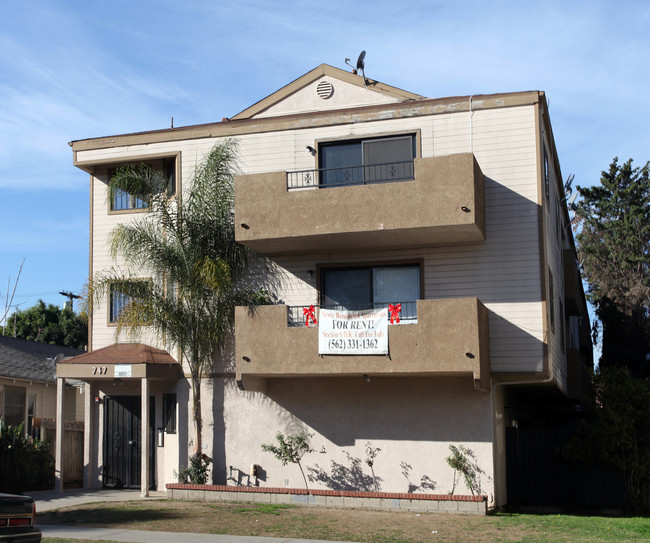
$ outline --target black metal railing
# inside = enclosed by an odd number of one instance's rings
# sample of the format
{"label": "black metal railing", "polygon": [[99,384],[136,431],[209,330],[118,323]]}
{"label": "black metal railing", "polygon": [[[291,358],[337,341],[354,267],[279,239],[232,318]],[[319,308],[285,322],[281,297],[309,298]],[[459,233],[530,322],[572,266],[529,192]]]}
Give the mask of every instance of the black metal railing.
{"label": "black metal railing", "polygon": [[333,168],[287,172],[287,186],[288,190],[314,187],[323,188],[342,186],[392,182],[414,180],[414,161],[409,161],[338,168]]}
{"label": "black metal railing", "polygon": [[[309,316],[309,326],[318,326],[314,323],[313,318],[318,321],[321,308],[339,310],[356,310],[379,309],[390,306],[388,302],[377,303],[346,305],[315,305],[289,306],[288,313],[288,325],[291,327],[305,327]],[[397,315],[399,316],[400,324],[412,324],[417,322],[417,301],[410,301],[408,302],[389,302],[394,306],[401,305],[401,309]],[[389,311],[389,325],[391,315]],[[313,306],[313,314],[310,313]]]}

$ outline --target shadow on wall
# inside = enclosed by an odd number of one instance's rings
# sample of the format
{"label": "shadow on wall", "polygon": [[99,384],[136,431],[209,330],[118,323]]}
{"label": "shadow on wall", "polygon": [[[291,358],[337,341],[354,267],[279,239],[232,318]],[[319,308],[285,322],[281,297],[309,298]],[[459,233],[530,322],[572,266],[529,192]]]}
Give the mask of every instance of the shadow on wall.
{"label": "shadow on wall", "polygon": [[471,377],[436,378],[414,377],[372,377],[369,382],[360,378],[328,378],[274,379],[269,381],[268,397],[260,394],[256,399],[278,422],[277,427],[289,433],[301,431],[307,425],[338,446],[351,446],[362,440],[483,442],[492,442],[491,394],[475,391]]}
{"label": "shadow on wall", "polygon": [[372,491],[379,490],[382,479],[378,477],[373,477],[363,472],[362,459],[351,456],[348,452],[344,452],[350,465],[347,466],[332,460],[330,471],[328,472],[317,464],[312,467],[307,467],[308,476],[309,482],[319,482],[331,489],[336,490],[363,491]]}
{"label": "shadow on wall", "polygon": [[417,485],[411,481],[411,476],[412,466],[403,460],[400,464],[402,474],[406,480],[408,485],[406,493],[415,493],[419,491],[428,492],[433,492],[436,487],[436,482],[434,481],[426,474],[421,476],[419,485]]}
{"label": "shadow on wall", "polygon": [[225,440],[225,427],[224,412],[225,390],[227,379],[224,377],[216,377],[210,380],[212,391],[212,422],[209,427],[203,429],[211,432],[212,440],[212,456],[213,460],[212,473],[212,480],[213,484],[227,484],[226,480],[227,476]]}
{"label": "shadow on wall", "polygon": [[180,379],[177,386],[177,390],[178,424],[177,430],[178,434],[178,463],[174,472],[179,473],[187,467],[189,454],[189,439],[188,424],[182,423],[189,420],[189,410],[191,406],[190,392],[190,387],[188,381],[184,379]]}

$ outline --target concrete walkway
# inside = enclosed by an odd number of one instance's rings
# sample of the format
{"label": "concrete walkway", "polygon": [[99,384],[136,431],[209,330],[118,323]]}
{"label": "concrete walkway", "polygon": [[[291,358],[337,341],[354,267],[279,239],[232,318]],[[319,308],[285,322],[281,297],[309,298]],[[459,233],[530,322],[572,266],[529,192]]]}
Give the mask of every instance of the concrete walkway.
{"label": "concrete walkway", "polygon": [[[175,543],[179,542],[206,543],[347,543],[329,541],[267,537],[202,534],[194,533],[167,532],[132,530],[109,528],[99,528],[38,524],[44,538],[60,538],[94,540],[102,540],[133,543]],[[60,494],[54,491],[36,491],[28,493],[35,499],[37,513],[67,507],[96,502],[163,499],[167,496],[165,492],[151,492],[150,497],[142,498],[139,490],[116,490],[104,489],[98,490],[72,489]]]}

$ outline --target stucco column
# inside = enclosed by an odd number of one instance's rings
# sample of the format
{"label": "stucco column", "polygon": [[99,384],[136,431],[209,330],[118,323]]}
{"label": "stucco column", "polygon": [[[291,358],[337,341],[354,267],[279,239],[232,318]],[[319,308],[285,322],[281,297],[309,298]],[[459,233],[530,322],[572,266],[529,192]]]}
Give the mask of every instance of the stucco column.
{"label": "stucco column", "polygon": [[141,381],[141,496],[145,497],[149,496],[149,383],[147,377],[143,377]]}
{"label": "stucco column", "polygon": [[55,457],[55,490],[59,493],[63,494],[63,452],[64,430],[63,417],[64,419],[64,411],[65,389],[64,378],[57,378],[57,392],[56,415],[56,434]]}
{"label": "stucco column", "polygon": [[84,483],[83,481],[84,488],[88,489],[92,487],[93,471],[93,456],[92,452],[94,428],[93,421],[93,409],[94,401],[91,384],[87,382],[84,385],[84,466],[83,471]]}

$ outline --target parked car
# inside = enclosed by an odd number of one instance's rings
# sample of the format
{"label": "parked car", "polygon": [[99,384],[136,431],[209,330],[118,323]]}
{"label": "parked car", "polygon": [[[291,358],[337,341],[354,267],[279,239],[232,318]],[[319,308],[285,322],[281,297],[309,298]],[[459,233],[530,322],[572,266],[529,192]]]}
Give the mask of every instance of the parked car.
{"label": "parked car", "polygon": [[28,496],[15,495],[0,493],[0,542],[19,543],[40,543],[42,536],[41,532],[35,525],[36,510],[33,498]]}

